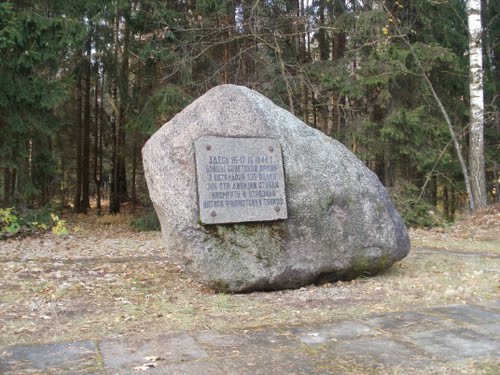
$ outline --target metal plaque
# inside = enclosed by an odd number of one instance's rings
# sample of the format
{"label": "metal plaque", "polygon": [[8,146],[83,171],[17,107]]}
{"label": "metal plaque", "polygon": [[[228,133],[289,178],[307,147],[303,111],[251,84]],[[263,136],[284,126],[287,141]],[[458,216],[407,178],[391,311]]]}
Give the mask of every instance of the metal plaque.
{"label": "metal plaque", "polygon": [[238,138],[207,136],[194,141],[195,151],[200,218],[202,224],[213,224],[266,221],[272,221],[287,218],[287,210],[285,192],[285,183],[281,145],[277,140],[266,138]]}

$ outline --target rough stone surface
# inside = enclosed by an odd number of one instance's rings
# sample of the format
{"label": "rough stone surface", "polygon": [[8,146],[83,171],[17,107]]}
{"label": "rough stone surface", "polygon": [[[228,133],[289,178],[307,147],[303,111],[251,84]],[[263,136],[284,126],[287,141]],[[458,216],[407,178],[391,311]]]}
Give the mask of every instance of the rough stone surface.
{"label": "rough stone surface", "polygon": [[[159,217],[168,250],[175,254],[191,275],[213,289],[234,292],[294,288],[314,282],[354,277],[363,274],[372,274],[385,269],[406,256],[411,245],[405,226],[384,188],[376,176],[343,145],[310,127],[257,92],[240,86],[222,85],[211,90],[187,107],[153,135],[143,148],[144,167],[150,195]],[[202,225],[199,219],[194,148],[194,141],[203,136],[258,137],[277,139],[282,146],[288,213],[287,220],[273,222],[212,225]]]}
{"label": "rough stone surface", "polygon": [[66,343],[54,343],[25,346],[16,345],[5,349],[0,348],[0,374],[30,374],[37,373],[50,374],[54,373],[79,374],[94,374],[99,371],[95,358],[96,347],[94,342],[90,340]]}
{"label": "rough stone surface", "polygon": [[250,138],[216,137],[202,137],[195,141],[197,180],[201,223],[207,224],[238,223],[244,222],[271,221],[287,218],[285,186],[281,147],[277,140],[266,138]]}
{"label": "rough stone surface", "polygon": [[[478,312],[480,317],[486,317],[495,307],[495,302],[488,301],[485,306],[464,305],[462,310],[457,306],[442,306],[437,315],[435,309],[396,312],[369,317],[365,320],[343,320],[297,326],[282,325],[236,330],[230,332],[207,330],[200,332],[138,333],[119,338],[59,343],[45,343],[20,346],[0,347],[0,375],[50,374],[137,374],[141,373],[182,375],[191,374],[235,375],[282,374],[446,374],[497,374],[500,363],[500,344],[497,333],[491,331],[488,326],[499,327],[498,316],[493,316],[492,324],[467,319],[469,307]],[[449,316],[459,317],[462,313],[465,319],[457,319],[455,324],[449,325]],[[435,323],[434,327],[420,324],[421,319]]]}

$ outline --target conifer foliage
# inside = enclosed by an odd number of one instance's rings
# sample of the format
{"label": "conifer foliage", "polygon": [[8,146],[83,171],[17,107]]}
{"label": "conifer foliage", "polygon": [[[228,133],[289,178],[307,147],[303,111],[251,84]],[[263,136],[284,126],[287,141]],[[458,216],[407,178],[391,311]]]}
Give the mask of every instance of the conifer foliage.
{"label": "conifer foliage", "polygon": [[484,2],[482,32],[484,63],[484,114],[479,116],[483,128],[479,133],[468,99],[477,94],[469,91],[469,43],[466,3],[462,0],[447,0],[443,2],[388,0],[176,0],[172,1],[144,0],[75,1],[23,0],[0,2],[0,182],[2,206],[41,207],[50,203],[86,212],[91,205],[117,214],[125,201],[135,204],[147,201],[140,150],[146,139],[184,106],[214,86],[228,82],[256,89],[309,124],[345,144],[378,175],[411,225],[432,225],[438,217],[452,219],[456,212],[467,209],[469,199],[478,200],[467,191],[467,176],[484,176],[483,197],[488,204],[499,200],[500,130],[499,89],[500,53],[498,38],[500,27],[497,2]]}

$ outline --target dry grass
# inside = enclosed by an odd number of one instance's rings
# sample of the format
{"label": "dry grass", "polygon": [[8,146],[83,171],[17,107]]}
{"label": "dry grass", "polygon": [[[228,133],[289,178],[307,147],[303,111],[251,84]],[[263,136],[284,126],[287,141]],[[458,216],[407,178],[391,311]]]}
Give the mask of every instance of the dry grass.
{"label": "dry grass", "polygon": [[496,204],[488,207],[488,208],[464,219],[456,224],[448,227],[428,230],[420,229],[411,230],[412,243],[414,247],[428,247],[432,248],[453,250],[469,252],[488,253],[500,255],[500,204]]}
{"label": "dry grass", "polygon": [[[359,318],[376,313],[405,310],[455,303],[480,303],[498,298],[500,258],[482,255],[467,256],[438,251],[427,253],[414,249],[407,258],[379,276],[293,290],[238,295],[216,294],[193,281],[179,269],[166,253],[158,233],[133,233],[126,227],[130,217],[94,216],[71,217],[68,224],[73,228],[71,237],[61,238],[50,235],[0,243],[0,346],[7,345],[107,337],[134,334],[149,334],[170,330],[213,329],[228,330],[287,324],[301,324],[349,318]],[[451,228],[446,233],[430,232],[411,232],[417,245],[429,247],[431,242],[461,253],[481,252],[498,254],[500,250],[496,230],[500,221],[495,215],[497,227],[490,229],[477,225],[481,238],[470,236],[471,240],[466,242]]]}

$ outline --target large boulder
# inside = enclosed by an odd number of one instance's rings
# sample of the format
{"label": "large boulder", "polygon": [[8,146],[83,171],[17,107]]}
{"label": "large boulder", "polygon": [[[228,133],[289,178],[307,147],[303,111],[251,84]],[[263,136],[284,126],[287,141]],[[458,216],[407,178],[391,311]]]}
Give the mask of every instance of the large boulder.
{"label": "large boulder", "polygon": [[[189,274],[212,289],[229,292],[296,288],[315,282],[330,281],[372,274],[386,269],[409,253],[410,243],[405,226],[383,186],[375,175],[343,145],[307,125],[257,92],[241,86],[223,85],[212,89],[187,107],[153,135],[143,148],[143,158],[149,193],[161,223],[163,237],[168,251],[174,254]],[[198,202],[194,141],[207,136],[270,138],[280,142],[282,149],[288,218],[276,221],[206,225],[201,223]]]}

